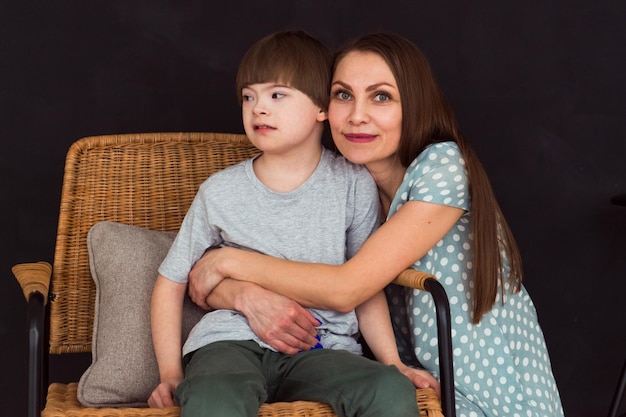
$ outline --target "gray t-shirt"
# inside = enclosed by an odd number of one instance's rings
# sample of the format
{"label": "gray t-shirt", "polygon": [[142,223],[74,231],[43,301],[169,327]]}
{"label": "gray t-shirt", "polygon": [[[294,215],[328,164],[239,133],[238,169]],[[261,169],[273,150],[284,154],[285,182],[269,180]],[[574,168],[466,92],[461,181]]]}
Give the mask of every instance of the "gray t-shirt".
{"label": "gray t-shirt", "polygon": [[[365,168],[350,163],[342,157],[324,149],[319,165],[306,182],[293,191],[285,193],[274,192],[261,183],[254,174],[252,158],[214,174],[202,184],[182,224],[179,232],[168,254],[159,269],[159,273],[168,279],[180,283],[188,283],[188,272],[208,247],[229,246],[255,251],[288,260],[333,264],[341,264],[354,255],[379,223],[379,203],[376,185]],[[238,312],[230,310],[216,310],[206,314],[192,330],[183,348],[184,355],[210,343],[227,340],[253,340],[263,347],[270,348],[252,332],[245,317]],[[361,348],[354,338],[359,331],[355,311],[345,314],[327,310],[309,309],[322,324],[319,331],[323,348],[342,349],[361,354]]]}

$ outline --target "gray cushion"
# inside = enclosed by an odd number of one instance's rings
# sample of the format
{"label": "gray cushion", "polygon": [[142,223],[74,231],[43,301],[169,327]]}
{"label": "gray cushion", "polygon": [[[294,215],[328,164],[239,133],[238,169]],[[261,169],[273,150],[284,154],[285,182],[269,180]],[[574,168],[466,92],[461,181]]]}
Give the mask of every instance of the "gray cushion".
{"label": "gray cushion", "polygon": [[[82,376],[78,388],[78,399],[86,407],[145,407],[152,390],[159,384],[159,374],[152,343],[150,324],[150,300],[159,265],[166,255],[176,235],[172,232],[155,231],[113,222],[100,222],[92,227],[87,236],[91,272],[96,286],[94,326],[92,349],[92,363]],[[184,305],[183,322],[183,341],[204,312],[187,298]]]}

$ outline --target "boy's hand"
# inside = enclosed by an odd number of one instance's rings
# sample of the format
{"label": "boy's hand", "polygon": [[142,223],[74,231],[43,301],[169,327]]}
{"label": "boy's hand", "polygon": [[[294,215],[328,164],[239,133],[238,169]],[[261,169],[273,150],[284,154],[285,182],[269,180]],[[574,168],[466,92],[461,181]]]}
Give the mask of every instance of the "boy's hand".
{"label": "boy's hand", "polygon": [[148,405],[152,408],[162,408],[176,405],[175,404],[174,399],[174,393],[176,388],[181,381],[164,381],[159,384],[152,393],[148,401]]}
{"label": "boy's hand", "polygon": [[434,389],[437,394],[439,398],[441,397],[440,386],[439,382],[427,371],[422,369],[417,369],[404,365],[402,365],[397,368],[408,378],[409,378],[416,388],[430,388]]}

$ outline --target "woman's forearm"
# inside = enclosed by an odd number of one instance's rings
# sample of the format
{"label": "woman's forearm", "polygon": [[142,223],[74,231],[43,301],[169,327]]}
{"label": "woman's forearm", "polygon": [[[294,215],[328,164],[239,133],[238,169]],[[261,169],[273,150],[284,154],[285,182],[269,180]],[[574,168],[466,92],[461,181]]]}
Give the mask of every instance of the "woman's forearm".
{"label": "woman's forearm", "polygon": [[392,281],[399,273],[413,264],[431,249],[450,229],[464,212],[460,209],[422,202],[409,202],[376,231],[363,245],[356,255],[342,265],[332,265],[294,262],[267,256],[258,253],[230,248],[219,249],[214,260],[219,275],[255,283],[265,288],[288,297],[305,306],[347,312],[366,301]]}
{"label": "woman's forearm", "polygon": [[350,311],[381,289],[384,284],[379,288],[375,288],[365,285],[363,281],[350,278],[350,265],[332,265],[296,262],[272,257],[253,252],[229,248],[225,248],[221,254],[218,263],[221,274],[239,280],[254,283],[264,288],[290,298],[304,306],[339,311]]}
{"label": "woman's forearm", "polygon": [[206,298],[223,279],[228,278],[254,283],[266,289],[289,298],[304,306],[346,312],[352,310],[388,285],[399,273],[413,264],[431,249],[450,229],[464,212],[460,209],[422,202],[410,202],[403,205],[401,209],[376,231],[363,245],[356,255],[342,265],[330,265],[289,261],[260,254],[228,247],[209,251],[196,263],[190,274],[190,296],[198,305],[207,307]]}
{"label": "woman's forearm", "polygon": [[243,281],[239,281],[231,279],[225,279],[207,296],[206,301],[211,309],[228,309],[238,311],[244,313],[244,307],[242,304],[242,299],[246,291],[253,291],[256,284]]}

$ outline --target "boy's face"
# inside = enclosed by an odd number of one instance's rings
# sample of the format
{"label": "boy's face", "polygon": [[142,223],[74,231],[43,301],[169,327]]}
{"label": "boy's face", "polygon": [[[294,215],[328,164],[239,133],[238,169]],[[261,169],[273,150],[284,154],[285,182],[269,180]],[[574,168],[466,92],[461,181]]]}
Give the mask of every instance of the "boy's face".
{"label": "boy's face", "polygon": [[242,89],[242,116],[244,128],[248,137],[256,147],[265,152],[281,152],[297,150],[303,145],[316,144],[320,142],[323,129],[322,123],[328,115],[305,94],[298,90],[287,85],[278,83],[260,83],[249,85]]}

